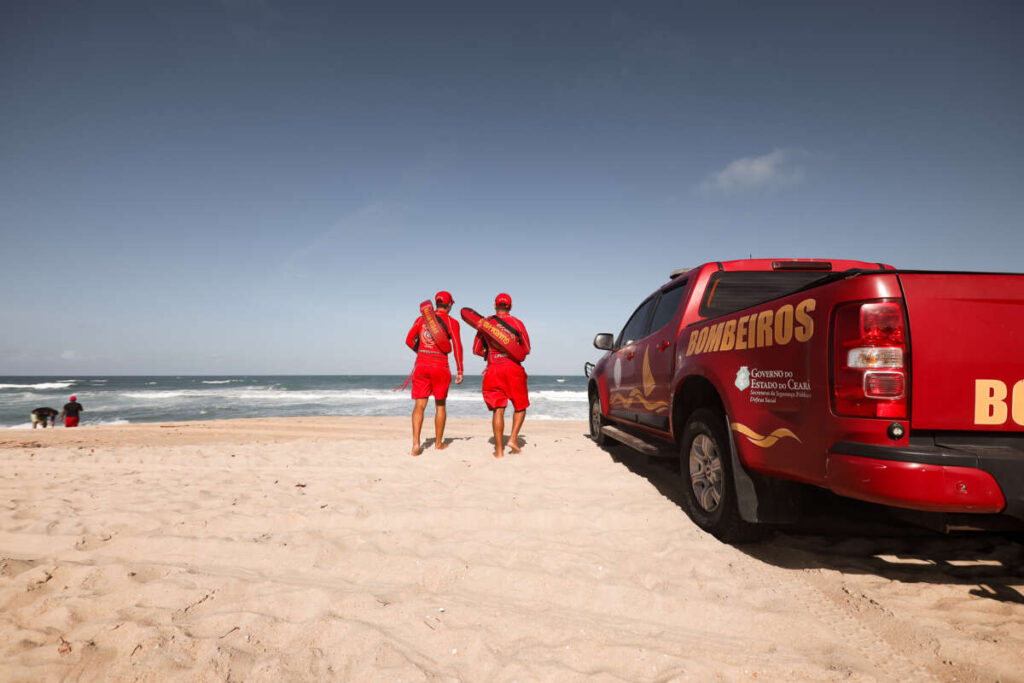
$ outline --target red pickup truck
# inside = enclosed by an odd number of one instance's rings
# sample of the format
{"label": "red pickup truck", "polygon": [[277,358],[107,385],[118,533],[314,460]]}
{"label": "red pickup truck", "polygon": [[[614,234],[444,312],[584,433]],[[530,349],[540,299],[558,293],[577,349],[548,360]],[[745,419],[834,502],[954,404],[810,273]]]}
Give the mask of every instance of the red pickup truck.
{"label": "red pickup truck", "polygon": [[672,279],[644,300],[617,335],[598,334],[593,345],[607,352],[593,368],[588,363],[591,437],[603,445],[610,438],[651,454],[678,454],[687,512],[699,526],[728,542],[756,536],[756,524],[796,521],[800,513],[800,491],[809,484],[843,496],[911,510],[946,513],[947,528],[992,526],[991,522],[1024,523],[1024,275],[897,270],[887,265],[852,261],[750,260],[711,263],[672,274]]}

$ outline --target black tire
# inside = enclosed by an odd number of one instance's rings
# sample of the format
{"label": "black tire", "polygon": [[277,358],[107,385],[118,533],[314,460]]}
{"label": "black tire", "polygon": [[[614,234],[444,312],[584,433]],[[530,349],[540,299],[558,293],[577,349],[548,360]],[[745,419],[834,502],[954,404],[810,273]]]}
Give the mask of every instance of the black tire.
{"label": "black tire", "polygon": [[684,490],[684,505],[689,516],[701,528],[727,543],[735,543],[755,540],[762,535],[761,528],[742,520],[738,511],[729,444],[724,417],[714,410],[704,408],[694,411],[687,422],[680,446],[680,473]]}
{"label": "black tire", "polygon": [[590,394],[589,411],[589,416],[590,436],[598,446],[604,447],[609,444],[610,438],[600,430],[606,424],[603,416],[599,393],[595,390]]}

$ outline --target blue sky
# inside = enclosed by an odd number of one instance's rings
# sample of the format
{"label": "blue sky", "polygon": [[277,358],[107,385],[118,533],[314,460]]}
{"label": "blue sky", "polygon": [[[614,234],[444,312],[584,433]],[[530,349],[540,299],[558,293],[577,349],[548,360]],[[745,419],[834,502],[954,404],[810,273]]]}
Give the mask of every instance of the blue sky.
{"label": "blue sky", "polygon": [[1009,2],[921,3],[514,3],[329,3],[227,0],[177,3],[7,2],[0,25],[0,326],[0,374],[405,373],[413,359],[402,343],[421,301],[443,287],[462,305],[487,312],[497,291],[508,291],[535,344],[526,368],[536,374],[575,374],[599,353],[590,346],[595,332],[618,330],[638,302],[678,267],[743,257],[842,257],[915,268],[1020,271],[1024,240],[1024,5]]}

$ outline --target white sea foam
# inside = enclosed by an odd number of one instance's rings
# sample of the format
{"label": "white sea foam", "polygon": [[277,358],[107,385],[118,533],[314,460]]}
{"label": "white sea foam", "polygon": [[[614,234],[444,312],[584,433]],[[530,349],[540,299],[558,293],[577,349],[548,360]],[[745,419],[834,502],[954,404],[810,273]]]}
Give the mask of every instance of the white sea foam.
{"label": "white sea foam", "polygon": [[[88,420],[80,423],[80,427],[97,426],[105,426],[131,424],[127,419],[116,418],[108,420]],[[27,421],[25,422],[12,425],[0,425],[0,429],[21,430],[32,429],[31,422]],[[63,425],[59,422],[54,425],[53,429],[64,429]]]}
{"label": "white sea foam", "polygon": [[47,382],[32,384],[0,384],[0,389],[6,389],[13,390],[17,389],[21,390],[28,389],[41,390],[64,389],[69,388],[77,380],[65,380],[56,382]]}
{"label": "white sea foam", "polygon": [[[138,391],[120,392],[117,397],[141,402],[166,401],[177,399],[192,399],[199,398],[215,401],[302,403],[370,401],[396,401],[409,399],[409,390],[401,391],[366,389],[303,391],[293,391],[263,387],[252,387],[241,389],[197,389]],[[453,392],[449,394],[448,401],[458,401],[481,400],[477,392]]]}
{"label": "white sea foam", "polygon": [[[92,388],[83,401],[88,411],[82,426],[158,420],[221,419],[276,416],[341,415],[407,416],[412,404],[409,388],[394,392],[393,387],[403,381],[401,377],[369,377],[364,384],[355,378],[315,378],[312,383],[304,379],[214,377],[214,379],[192,378],[182,382],[162,378],[129,380],[52,379],[32,385],[30,378],[3,377],[8,384],[0,384],[0,427],[24,428],[29,425],[27,414],[33,407],[55,403],[55,392],[62,392],[73,384]],[[577,384],[556,384],[548,378],[541,378],[535,383],[531,377],[530,419],[587,419],[587,392]],[[449,411],[452,416],[485,417],[489,415],[476,381],[472,385],[452,385],[448,395]]]}
{"label": "white sea foam", "polygon": [[540,390],[542,391],[531,391],[530,396],[531,400],[538,399],[542,399],[557,402],[588,402],[588,395],[586,391]]}
{"label": "white sea foam", "polygon": [[[385,402],[409,400],[409,390],[395,391],[387,389],[288,390],[265,386],[259,387],[200,389],[142,390],[119,392],[108,396],[114,399],[123,399],[139,403],[162,402],[196,399],[217,403],[224,401],[234,402],[315,403]],[[529,392],[531,400],[558,403],[587,403],[588,397],[585,391],[538,390]],[[482,401],[478,391],[451,388],[448,401]]]}
{"label": "white sea foam", "polygon": [[119,392],[115,397],[122,398],[126,398],[138,400],[145,400],[156,401],[168,399],[200,396],[205,395],[211,395],[213,392],[205,392],[198,390],[173,390],[169,391],[139,391]]}

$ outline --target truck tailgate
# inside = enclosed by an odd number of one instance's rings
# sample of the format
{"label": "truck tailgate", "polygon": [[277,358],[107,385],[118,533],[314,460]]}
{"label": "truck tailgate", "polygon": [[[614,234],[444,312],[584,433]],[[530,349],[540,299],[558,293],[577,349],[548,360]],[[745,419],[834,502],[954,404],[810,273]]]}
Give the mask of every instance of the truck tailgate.
{"label": "truck tailgate", "polygon": [[911,428],[931,430],[1024,431],[1024,304],[1024,275],[956,273],[915,273],[898,274],[906,301],[910,332],[911,378]]}

